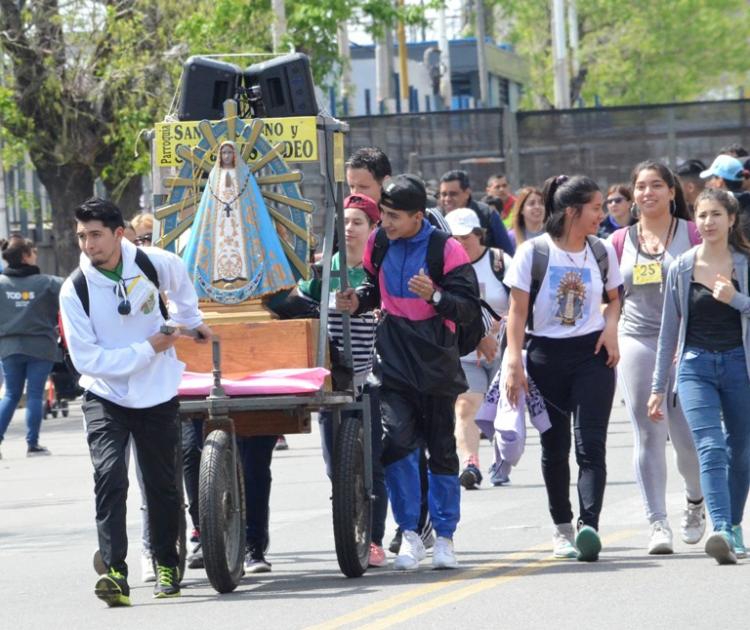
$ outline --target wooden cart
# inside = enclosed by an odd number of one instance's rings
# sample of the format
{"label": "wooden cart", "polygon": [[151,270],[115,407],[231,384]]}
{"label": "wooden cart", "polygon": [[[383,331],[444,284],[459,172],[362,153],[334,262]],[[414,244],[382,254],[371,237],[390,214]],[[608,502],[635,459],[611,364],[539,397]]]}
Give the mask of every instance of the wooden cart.
{"label": "wooden cart", "polygon": [[[348,577],[360,577],[367,569],[371,536],[371,513],[372,491],[370,408],[367,395],[357,401],[351,384],[346,391],[332,391],[330,384],[311,395],[227,396],[221,384],[221,374],[246,373],[277,368],[326,367],[328,343],[327,336],[328,302],[323,298],[318,320],[278,320],[254,323],[225,308],[216,320],[206,319],[218,337],[210,347],[179,339],[177,346],[178,355],[194,372],[213,372],[213,387],[209,397],[182,397],[179,404],[184,418],[203,418],[205,440],[201,459],[199,497],[202,548],[206,570],[211,584],[219,593],[234,591],[242,575],[245,544],[244,480],[234,436],[273,435],[310,432],[311,415],[323,408],[333,412],[334,444],[332,459],[332,510],[336,554],[341,571]],[[216,124],[201,123],[199,127],[205,138],[193,153],[178,145],[176,152],[186,161],[178,176],[165,179],[174,187],[168,196],[163,194],[155,216],[165,222],[157,244],[173,250],[177,239],[189,226],[190,217],[180,220],[196,197],[188,191],[192,165],[204,162],[211,143],[222,134],[246,139],[266,155],[257,162],[275,173],[258,178],[267,185],[282,185],[291,219],[273,215],[290,240],[284,249],[298,268],[304,258],[294,253],[305,249],[304,233],[291,220],[312,209],[310,203],[298,198],[301,175],[289,172],[280,157],[280,145],[271,149],[260,134],[259,124],[242,125],[231,105],[225,104],[227,119]],[[326,179],[321,283],[323,296],[329,295],[334,234],[344,243],[343,208],[343,134],[349,130],[346,124],[322,114],[314,120],[320,142],[320,163]],[[352,366],[349,316],[344,316],[344,362]],[[347,274],[337,272],[342,289],[347,288]],[[273,192],[263,193],[269,200],[278,201],[282,196]],[[341,268],[346,269],[345,248],[339,252]],[[343,410],[359,413],[342,415]]]}

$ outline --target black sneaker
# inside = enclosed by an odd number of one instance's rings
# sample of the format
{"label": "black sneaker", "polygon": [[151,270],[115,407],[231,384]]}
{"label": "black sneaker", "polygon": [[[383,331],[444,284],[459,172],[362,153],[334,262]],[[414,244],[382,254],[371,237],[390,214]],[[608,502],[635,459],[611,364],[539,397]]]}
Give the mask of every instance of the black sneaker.
{"label": "black sneaker", "polygon": [[27,457],[42,456],[47,456],[51,455],[51,451],[45,447],[38,444],[34,445],[28,445],[27,450]]}
{"label": "black sneaker", "polygon": [[187,558],[187,564],[188,568],[193,569],[201,569],[205,568],[201,543],[197,542],[191,553]]}
{"label": "black sneaker", "polygon": [[402,541],[402,532],[400,528],[397,528],[393,538],[392,539],[389,544],[389,551],[394,554],[398,554],[399,553]]}
{"label": "black sneaker", "polygon": [[180,596],[180,580],[177,567],[169,567],[156,564],[156,582],[154,588],[154,598],[171,598]]}
{"label": "black sneaker", "polygon": [[482,481],[482,476],[481,472],[477,466],[471,463],[463,470],[459,478],[461,485],[467,490],[473,490],[478,489]]}
{"label": "black sneaker", "polygon": [[110,607],[130,606],[130,589],[125,575],[111,568],[108,573],[100,576],[97,581],[95,587],[95,595]]}
{"label": "black sneaker", "polygon": [[266,560],[262,551],[247,547],[244,562],[244,570],[245,574],[262,573],[266,573],[271,572],[271,564]]}

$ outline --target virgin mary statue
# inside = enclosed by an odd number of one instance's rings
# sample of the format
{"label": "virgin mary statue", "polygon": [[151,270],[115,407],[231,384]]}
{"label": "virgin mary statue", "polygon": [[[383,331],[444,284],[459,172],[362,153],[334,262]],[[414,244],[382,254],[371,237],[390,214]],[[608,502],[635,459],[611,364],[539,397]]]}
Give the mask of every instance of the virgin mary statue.
{"label": "virgin mary statue", "polygon": [[211,170],[197,210],[183,258],[199,297],[225,304],[234,304],[280,291],[295,286],[295,280],[258,186],[253,175],[233,142],[223,142],[217,152],[216,162]]}

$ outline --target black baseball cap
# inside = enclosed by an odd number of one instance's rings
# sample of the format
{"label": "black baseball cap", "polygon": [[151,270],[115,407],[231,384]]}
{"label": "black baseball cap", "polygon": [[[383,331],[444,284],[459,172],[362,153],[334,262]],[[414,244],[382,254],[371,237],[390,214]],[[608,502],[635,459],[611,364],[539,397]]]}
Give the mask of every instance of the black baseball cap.
{"label": "black baseball cap", "polygon": [[420,211],[425,212],[426,206],[426,191],[424,183],[418,176],[411,174],[400,174],[387,179],[383,186],[380,202],[383,205],[396,210],[413,211]]}

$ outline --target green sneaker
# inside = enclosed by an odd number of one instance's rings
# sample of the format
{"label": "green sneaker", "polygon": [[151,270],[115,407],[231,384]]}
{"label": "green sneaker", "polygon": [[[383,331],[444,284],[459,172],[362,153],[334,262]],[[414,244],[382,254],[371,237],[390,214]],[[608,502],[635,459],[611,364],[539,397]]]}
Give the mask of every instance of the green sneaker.
{"label": "green sneaker", "polygon": [[746,546],[745,548],[743,537],[743,533],[741,525],[733,525],[732,528],[732,534],[734,551],[737,558],[745,558],[747,555]]}
{"label": "green sneaker", "polygon": [[107,573],[100,576],[95,585],[95,595],[110,607],[130,606],[130,589],[126,577],[121,573],[111,568]]}
{"label": "green sneaker", "polygon": [[705,544],[705,553],[715,559],[719,565],[737,564],[737,556],[735,555],[734,548],[735,541],[734,537],[730,531],[714,531],[708,538]]}
{"label": "green sneaker", "polygon": [[601,547],[601,542],[597,531],[591,526],[583,525],[579,530],[576,536],[575,545],[578,551],[577,559],[580,561],[590,562],[597,561]]}
{"label": "green sneaker", "polygon": [[156,564],[156,582],[154,586],[154,598],[171,598],[180,596],[180,579],[177,567],[169,567]]}

